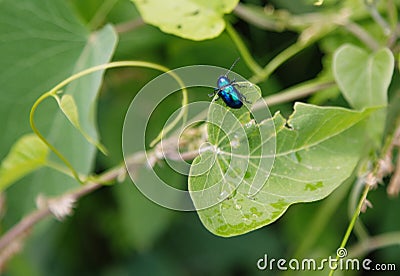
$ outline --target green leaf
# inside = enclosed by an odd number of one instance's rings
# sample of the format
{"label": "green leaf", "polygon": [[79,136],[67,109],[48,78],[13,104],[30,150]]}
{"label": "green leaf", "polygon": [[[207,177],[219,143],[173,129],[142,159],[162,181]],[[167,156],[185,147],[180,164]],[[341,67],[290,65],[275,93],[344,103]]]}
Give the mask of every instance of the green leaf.
{"label": "green leaf", "polygon": [[[228,184],[225,191],[221,196],[229,194],[236,190],[236,185],[231,185],[236,181],[230,178],[239,179],[245,178],[249,186],[242,186],[241,189],[245,188],[248,190],[242,192],[252,195],[258,192],[260,188],[260,184],[273,165],[275,145],[275,132],[274,125],[272,120],[265,120],[257,127],[254,119],[251,119],[247,106],[239,109],[234,109],[226,108],[225,104],[221,101],[214,102],[210,106],[207,125],[208,139],[211,144],[219,146],[216,150],[223,152],[232,152],[233,158],[225,155],[221,155],[223,163],[213,173],[219,175],[222,171],[226,172]],[[238,83],[241,92],[249,102],[255,103],[261,96],[261,91],[258,86],[247,83]],[[214,162],[214,156],[206,155],[202,162],[192,164],[192,172],[198,173],[209,170],[209,161]],[[208,197],[203,198],[207,200],[203,203],[197,202],[197,208],[203,208],[209,205]],[[254,171],[258,167],[264,167],[262,171]],[[247,158],[251,152],[252,158]],[[269,110],[266,116],[270,115]],[[197,168],[195,167],[200,167],[200,172]],[[211,189],[210,193],[215,193]],[[247,159],[248,163],[244,162]]]}
{"label": "green leaf", "polygon": [[79,118],[78,109],[74,99],[71,95],[67,94],[62,96],[60,101],[57,95],[55,96],[59,105],[60,108],[64,114],[72,124],[85,138],[88,142],[95,146],[106,155],[106,151],[105,147],[88,135],[82,128],[79,122]]}
{"label": "green leaf", "polygon": [[[256,176],[258,172],[265,172],[266,168],[262,166],[255,168],[250,164],[243,178],[230,176],[234,154],[229,158],[229,141],[215,136],[213,128],[209,129],[210,142],[220,150],[205,151],[194,160],[190,171],[189,184],[189,189],[196,208],[200,206],[205,202],[215,202],[223,194],[231,194],[218,203],[206,209],[198,210],[199,217],[206,228],[216,235],[227,237],[243,234],[271,223],[278,219],[292,203],[317,201],[327,196],[351,175],[359,159],[364,141],[362,128],[356,125],[376,109],[370,109],[363,111],[353,111],[346,109],[334,107],[321,107],[300,103],[295,103],[294,112],[287,122],[281,115],[276,114],[273,119],[276,131],[276,155],[274,164],[269,176],[266,174],[261,183],[257,183],[262,189],[254,195],[248,195],[249,185],[253,179],[259,180]],[[247,132],[248,143],[250,147],[249,156],[243,156],[243,162],[251,162],[255,159],[259,159],[257,150],[259,146],[260,138],[252,132]],[[273,120],[268,120],[252,127],[259,128],[259,134],[266,132],[263,127]],[[193,191],[204,191],[211,186],[214,193],[193,193]],[[227,129],[236,128],[236,125],[226,125]],[[211,106],[209,116],[213,114],[215,107]],[[229,187],[238,187],[232,193]],[[248,122],[241,122],[245,129]],[[269,144],[271,140],[262,140]],[[202,170],[208,165],[209,170]]]}
{"label": "green leaf", "polygon": [[370,54],[358,47],[350,45],[344,45],[335,52],[333,60],[333,69],[335,78],[344,96],[351,106],[358,109],[374,106],[383,106],[387,105],[387,93],[392,77],[394,66],[394,57],[389,49],[384,48],[374,53]]}
{"label": "green leaf", "polygon": [[61,100],[58,101],[59,105],[60,108],[65,115],[68,119],[74,126],[76,128],[79,130],[81,128],[79,123],[79,119],[78,110],[74,100],[72,96],[67,94],[62,96]]}
{"label": "green leaf", "polygon": [[[348,44],[341,47],[334,53],[333,62],[333,72],[337,83],[342,93],[351,106],[357,109],[362,109],[367,107],[380,106],[387,106],[387,100],[388,88],[391,82],[394,68],[394,57],[389,49],[384,48],[374,53],[369,54],[364,49]],[[386,116],[386,110],[382,109],[371,116],[367,123],[369,128],[368,136],[375,147],[379,147],[384,131]]]}
{"label": "green leaf", "polygon": [[173,34],[185,38],[195,40],[202,40],[214,38],[221,34],[225,27],[223,15],[232,11],[238,3],[238,0],[216,0],[212,1],[190,0],[166,0],[162,1],[156,0],[131,0],[134,2],[146,23],[154,25],[158,27],[164,32]]}
{"label": "green leaf", "polygon": [[[8,151],[15,138],[30,130],[28,117],[30,109],[38,97],[74,73],[95,65],[106,63],[110,60],[117,41],[116,34],[111,26],[107,25],[102,29],[92,33],[85,28],[65,1],[61,0],[48,1],[44,0],[22,0],[18,1],[6,0],[0,3],[0,37],[6,43],[0,43],[0,59],[3,68],[8,68],[0,72],[0,114],[2,118],[2,127],[6,129],[0,137],[0,159]],[[62,152],[79,172],[86,175],[92,171],[96,150],[68,121],[51,100],[46,100],[38,108],[35,118],[37,126],[53,145]],[[22,214],[32,209],[35,205],[35,198],[40,193],[48,196],[62,193],[79,185],[77,181],[66,175],[48,168],[44,168],[22,179],[7,190],[7,196],[9,208],[5,219],[6,225],[10,225],[20,218]],[[79,122],[86,133],[97,140],[96,118],[97,98],[103,72],[97,72],[80,79],[65,87],[63,92],[74,97],[79,113]],[[49,159],[53,162],[60,161],[51,153]]]}
{"label": "green leaf", "polygon": [[49,150],[46,144],[45,144],[34,134],[28,134],[23,136],[14,144],[9,153],[6,157],[2,162],[0,168],[0,191],[5,189],[19,179],[43,166],[45,166],[47,162],[47,158]]}
{"label": "green leaf", "polygon": [[[5,0],[0,3],[0,53],[0,63],[2,68],[7,68],[0,72],[0,105],[1,127],[6,129],[0,137],[0,158],[4,157],[17,137],[31,131],[28,121],[30,109],[36,99],[43,93],[47,91],[53,86],[70,75],[85,45],[89,32],[82,27],[64,1],[59,0],[51,1],[40,0],[36,1],[24,0],[19,1]],[[37,121],[39,129],[49,129],[48,122],[53,119],[50,115],[57,109],[53,106],[40,106],[40,111],[37,117]]]}

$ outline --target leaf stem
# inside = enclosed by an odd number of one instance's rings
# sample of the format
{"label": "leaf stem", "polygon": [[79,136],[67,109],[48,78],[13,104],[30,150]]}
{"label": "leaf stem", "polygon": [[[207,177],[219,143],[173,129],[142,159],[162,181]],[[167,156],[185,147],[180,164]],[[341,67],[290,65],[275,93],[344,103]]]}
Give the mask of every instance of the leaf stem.
{"label": "leaf stem", "polygon": [[126,167],[130,169],[135,169],[139,164],[143,164],[146,156],[141,152],[134,154],[126,160],[126,164],[119,165],[105,172],[94,179],[90,179],[90,181],[77,189],[56,197],[46,199],[44,204],[38,205],[38,209],[26,215],[15,225],[0,237],[0,268],[4,266],[5,262],[18,252],[11,252],[11,254],[6,254],[6,252],[12,245],[14,243],[25,237],[26,233],[30,230],[40,221],[53,214],[54,207],[58,205],[62,205],[65,199],[68,198],[75,202],[82,197],[104,186],[103,183],[108,183],[116,180],[125,175],[127,170]]}
{"label": "leaf stem", "polygon": [[[330,79],[324,80],[313,79],[289,88],[278,93],[268,96],[264,98],[265,102],[270,106],[279,104],[303,98],[313,94],[321,90],[332,87],[336,85],[334,81]],[[256,110],[265,106],[262,102],[258,102],[253,105],[252,110]]]}
{"label": "leaf stem", "polygon": [[321,203],[321,205],[318,209],[318,211],[311,222],[308,226],[305,232],[308,233],[301,241],[297,249],[293,255],[294,258],[299,259],[303,257],[307,254],[309,249],[313,246],[320,236],[326,227],[329,222],[331,218],[333,213],[336,212],[338,205],[344,200],[353,181],[354,177],[350,178],[344,183],[333,193]]}
{"label": "leaf stem", "polygon": [[262,70],[257,72],[254,76],[249,79],[250,82],[254,83],[258,83],[263,81],[269,78],[269,77],[278,67],[284,63],[289,59],[297,54],[301,51],[309,46],[314,40],[309,40],[305,42],[299,40],[295,43],[285,49],[272,59]]}
{"label": "leaf stem", "polygon": [[144,20],[143,22],[142,18],[138,18],[125,22],[120,23],[116,25],[115,24],[115,29],[118,34],[121,34],[129,32],[138,28],[145,25]]}
{"label": "leaf stem", "polygon": [[104,21],[106,17],[116,4],[119,1],[117,0],[105,0],[107,1],[103,1],[103,2],[99,8],[97,10],[94,16],[93,16],[88,24],[91,30],[94,30],[101,25]]}
{"label": "leaf stem", "polygon": [[385,35],[389,35],[391,33],[391,29],[389,24],[381,15],[377,9],[377,1],[375,0],[364,0],[364,3],[366,7],[370,13],[371,16],[374,20],[382,29]]}
{"label": "leaf stem", "polygon": [[260,74],[262,70],[262,68],[253,58],[245,44],[242,39],[238,34],[236,31],[228,21],[225,22],[226,26],[226,30],[228,34],[236,46],[242,57],[244,61],[250,69],[254,74]]}
{"label": "leaf stem", "polygon": [[253,11],[249,6],[245,4],[239,3],[235,8],[233,12],[237,16],[243,20],[259,28],[267,30],[271,30],[277,32],[281,32],[285,30],[287,24],[280,18],[278,16],[274,17],[269,17],[264,14]]}
{"label": "leaf stem", "polygon": [[[356,209],[350,222],[339,248],[345,248],[346,245],[352,231],[354,227],[356,221],[361,211],[361,209],[365,201],[371,186],[367,183],[366,183],[362,194],[359,201]],[[330,276],[334,275],[335,270],[331,268],[329,275]],[[336,256],[336,261],[338,261],[340,256],[336,255]]]}
{"label": "leaf stem", "polygon": [[182,80],[172,71],[161,65],[143,61],[117,61],[92,67],[77,73],[64,80],[58,84],[49,91],[40,96],[32,106],[30,114],[30,124],[33,131],[60,159],[71,171],[75,179],[81,183],[85,183],[80,178],[77,172],[69,161],[45,138],[37,128],[34,121],[34,115],[40,103],[47,98],[53,96],[65,86],[74,81],[84,76],[95,72],[112,68],[125,67],[142,67],[154,69],[170,74],[179,84],[182,89],[182,107],[178,115],[171,123],[161,130],[160,134],[151,142],[150,146],[154,145],[173,129],[176,124],[184,117],[187,112],[187,108],[188,98],[187,91]]}
{"label": "leaf stem", "polygon": [[73,174],[71,172],[70,168],[67,168],[61,164],[57,163],[59,162],[54,162],[50,160],[47,160],[46,162],[46,166],[57,171],[73,178],[75,178]]}
{"label": "leaf stem", "polygon": [[371,251],[381,248],[393,245],[400,245],[400,232],[393,232],[389,233],[386,233],[368,238],[353,246],[347,251],[349,252],[348,256],[353,258],[355,257],[359,257],[369,253]]}
{"label": "leaf stem", "polygon": [[[353,214],[353,213],[356,208],[358,202],[357,201],[362,191],[364,181],[362,177],[359,177],[355,183],[350,193],[348,205],[348,214],[349,220]],[[367,230],[361,220],[362,219],[360,219],[356,221],[354,228],[354,233],[359,240],[363,240],[369,237],[369,234]]]}
{"label": "leaf stem", "polygon": [[356,37],[368,47],[372,50],[375,51],[379,49],[380,47],[379,43],[367,32],[360,26],[354,22],[348,21],[342,25],[345,29]]}
{"label": "leaf stem", "polygon": [[53,153],[57,155],[57,156],[70,170],[73,176],[79,183],[83,184],[83,182],[80,178],[77,172],[73,167],[71,163],[65,158],[63,154],[54,147],[41,133],[36,126],[34,119],[34,115],[40,103],[44,101],[46,98],[51,97],[57,92],[53,90],[50,91],[45,93],[39,97],[33,105],[31,109],[29,119],[31,128],[36,135],[48,146]]}

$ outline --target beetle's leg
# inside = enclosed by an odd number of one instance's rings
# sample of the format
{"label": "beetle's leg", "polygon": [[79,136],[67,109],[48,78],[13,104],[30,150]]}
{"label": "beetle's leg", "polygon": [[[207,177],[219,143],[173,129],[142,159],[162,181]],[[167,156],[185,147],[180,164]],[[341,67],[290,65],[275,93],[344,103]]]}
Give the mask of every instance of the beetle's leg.
{"label": "beetle's leg", "polygon": [[242,83],[234,82],[236,83],[232,84],[238,87],[249,87],[249,83],[245,82],[247,83],[240,82]]}
{"label": "beetle's leg", "polygon": [[239,94],[241,99],[245,101],[246,103],[250,104],[253,102],[248,101],[246,97],[244,97],[246,96],[240,93]]}
{"label": "beetle's leg", "polygon": [[216,93],[217,94],[218,93],[220,89],[218,88],[214,88],[214,92],[207,95],[210,97],[214,97]]}
{"label": "beetle's leg", "polygon": [[[223,88],[214,88],[214,92],[207,95],[210,97],[214,97],[216,98],[212,100],[215,101],[216,101],[220,98],[218,94],[221,90]],[[217,95],[216,97],[214,96]]]}
{"label": "beetle's leg", "polygon": [[[220,97],[218,95],[211,101],[217,101]],[[215,94],[214,95],[215,97]]]}

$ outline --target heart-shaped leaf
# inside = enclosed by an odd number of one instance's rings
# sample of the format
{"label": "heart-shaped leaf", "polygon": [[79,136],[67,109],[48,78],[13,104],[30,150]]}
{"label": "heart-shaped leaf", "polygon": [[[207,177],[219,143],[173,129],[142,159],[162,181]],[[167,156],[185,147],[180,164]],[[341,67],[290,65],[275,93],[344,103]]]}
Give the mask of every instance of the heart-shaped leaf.
{"label": "heart-shaped leaf", "polygon": [[145,22],[159,27],[162,31],[176,35],[187,39],[198,40],[210,39],[218,36],[224,30],[225,26],[223,15],[232,11],[238,3],[238,0],[216,0],[212,1],[190,0],[133,0]]}
{"label": "heart-shaped leaf", "polygon": [[[287,122],[279,113],[272,118],[255,125],[244,113],[239,118],[246,135],[247,143],[242,139],[240,143],[246,144],[250,149],[247,156],[238,154],[233,150],[232,142],[225,138],[226,134],[218,134],[215,126],[208,127],[209,140],[213,146],[210,151],[205,151],[193,161],[189,179],[189,189],[200,218],[206,228],[216,235],[228,237],[242,234],[272,223],[282,215],[291,204],[319,200],[327,196],[351,174],[359,159],[364,140],[363,128],[355,126],[375,109],[355,111],[334,107],[321,107],[300,103],[296,103],[294,112]],[[257,150],[264,140],[258,135],[263,134],[267,137],[271,137],[270,126],[272,121],[276,131],[276,153],[274,165],[270,173],[266,162],[253,162],[260,159],[273,160],[269,153],[275,151],[267,147],[274,145],[270,139],[265,140],[265,150],[261,155]],[[239,127],[237,122],[233,123],[221,118],[221,129],[235,129]],[[210,106],[209,116],[221,116],[215,106]],[[234,169],[241,162],[249,164],[244,172]],[[260,187],[260,192],[253,194],[248,192],[251,186]],[[209,207],[203,209],[205,203],[216,203]],[[265,176],[262,180],[256,177],[259,172]],[[247,131],[250,122],[252,131]],[[234,135],[227,136],[234,139]]]}
{"label": "heart-shaped leaf", "polygon": [[335,52],[333,59],[333,70],[336,81],[346,99],[354,108],[359,109],[374,106],[383,106],[387,104],[387,91],[392,78],[394,66],[394,59],[393,55],[389,49],[385,48],[371,54],[360,48],[352,45],[344,45]]}
{"label": "heart-shaped leaf", "polygon": [[[360,48],[352,45],[347,44],[341,47],[334,53],[333,62],[333,71],[335,79],[342,93],[351,106],[357,109],[362,109],[367,107],[380,106],[386,106],[388,90],[392,77],[394,66],[394,59],[393,55],[389,49],[385,48],[371,54]],[[382,109],[371,116],[368,121],[369,129],[368,136],[375,147],[379,147],[381,143],[382,137],[384,130],[386,115],[386,110]]]}

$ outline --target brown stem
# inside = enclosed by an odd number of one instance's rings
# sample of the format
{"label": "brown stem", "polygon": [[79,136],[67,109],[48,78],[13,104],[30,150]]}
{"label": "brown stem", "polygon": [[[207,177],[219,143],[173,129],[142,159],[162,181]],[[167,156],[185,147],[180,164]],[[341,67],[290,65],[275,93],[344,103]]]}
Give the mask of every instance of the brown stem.
{"label": "brown stem", "polygon": [[146,24],[144,22],[141,18],[137,18],[139,19],[134,19],[130,21],[124,22],[116,25],[115,28],[116,32],[120,34],[124,33],[129,32]]}
{"label": "brown stem", "polygon": [[396,197],[399,195],[400,189],[400,153],[397,158],[396,164],[396,168],[394,173],[387,188],[387,194],[392,197]]}
{"label": "brown stem", "polygon": [[[73,204],[82,197],[100,188],[105,184],[118,180],[126,174],[126,169],[125,164],[111,169],[77,189],[57,197],[39,200],[38,209],[25,216],[24,218],[5,233],[0,239],[0,270],[4,263],[22,248],[21,244],[27,233],[33,228],[35,224],[51,215],[61,219],[71,212],[57,213],[55,207],[69,202],[71,206],[66,206],[72,210]],[[334,85],[333,81],[318,81],[304,84],[301,86],[295,87],[277,95],[273,95],[265,98],[266,102],[270,105],[281,103],[307,96],[320,90]],[[134,153],[130,158],[125,160],[128,171],[135,170],[140,166],[146,163],[147,159],[155,159],[154,163],[161,158],[171,158],[173,159],[178,157],[177,152],[168,152],[164,157],[159,157],[155,151],[147,153],[143,152]],[[187,160],[193,159],[198,155],[198,151],[192,151],[180,154],[180,158]],[[167,139],[172,141],[177,138],[174,136]],[[254,109],[261,108],[254,105]]]}
{"label": "brown stem", "polygon": [[[312,80],[312,81],[305,83],[300,84],[300,85],[289,88],[288,89],[264,98],[264,99],[268,106],[271,106],[288,102],[298,99],[304,98],[324,89],[332,87],[335,85],[335,81],[318,81]],[[261,100],[252,106],[253,111],[264,107],[265,105]]]}
{"label": "brown stem", "polygon": [[367,32],[364,29],[354,22],[349,21],[344,24],[343,25],[344,28],[355,36],[367,46],[372,50],[375,51],[379,49],[380,47],[379,43]]}
{"label": "brown stem", "polygon": [[51,214],[50,210],[48,208],[44,209],[40,209],[35,211],[31,213],[25,217],[16,225],[1,237],[0,242],[0,251],[2,251],[8,246],[15,240],[32,228],[36,223]]}
{"label": "brown stem", "polygon": [[[400,152],[397,157],[396,166],[394,173],[387,188],[387,194],[392,197],[396,197],[399,195],[400,189]],[[400,127],[399,125],[395,132],[391,146],[391,151],[392,151],[394,147],[399,147],[400,145]]]}
{"label": "brown stem", "polygon": [[364,256],[370,252],[377,249],[389,246],[396,245],[400,245],[400,232],[390,232],[392,233],[387,233],[372,237],[362,241],[355,245],[349,248],[348,252],[348,257],[351,258],[361,257]]}
{"label": "brown stem", "polygon": [[[125,165],[120,165],[102,174],[94,180],[89,182],[75,190],[54,198],[43,199],[43,197],[39,197],[38,204],[38,209],[30,213],[5,233],[0,239],[0,268],[2,268],[5,262],[20,250],[23,246],[15,246],[33,227],[37,223],[47,217],[53,215],[60,219],[62,219],[59,212],[56,212],[58,207],[67,208],[67,211],[63,211],[64,216],[71,214],[73,205],[72,204],[65,206],[66,203],[73,203],[82,197],[102,187],[105,183],[109,183],[117,179],[126,173]],[[137,153],[125,161],[129,169],[136,169],[137,165],[143,163],[144,153]]]}

